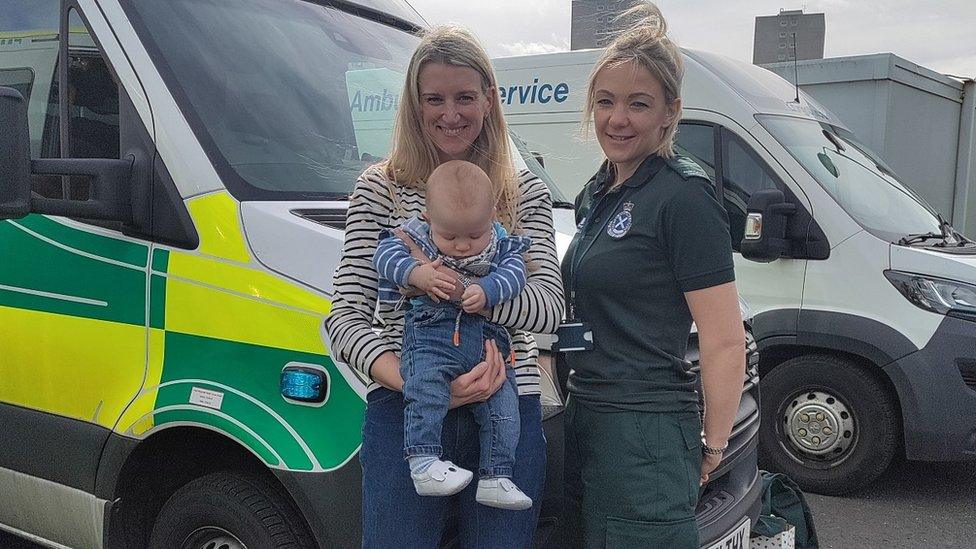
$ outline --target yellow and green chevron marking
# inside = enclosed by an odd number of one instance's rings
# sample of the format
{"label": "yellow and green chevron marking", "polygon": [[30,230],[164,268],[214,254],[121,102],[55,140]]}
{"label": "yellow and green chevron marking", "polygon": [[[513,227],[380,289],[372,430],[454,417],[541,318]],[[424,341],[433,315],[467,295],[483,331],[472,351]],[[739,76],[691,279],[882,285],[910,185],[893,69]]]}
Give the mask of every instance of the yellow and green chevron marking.
{"label": "yellow and green chevron marking", "polygon": [[[242,234],[237,201],[222,191],[193,199],[187,202],[202,242],[197,251],[164,249],[95,229],[79,229],[39,215],[0,223],[0,372],[0,401],[99,424],[124,435],[141,438],[173,425],[196,425],[218,431],[241,442],[272,467],[304,471],[327,470],[343,465],[359,448],[364,403],[329,358],[318,331],[331,306],[326,298],[261,268],[251,257]],[[291,361],[324,366],[330,375],[330,399],[320,408],[293,405],[281,399],[278,383],[281,369]],[[189,402],[194,388],[223,393],[219,409]]]}

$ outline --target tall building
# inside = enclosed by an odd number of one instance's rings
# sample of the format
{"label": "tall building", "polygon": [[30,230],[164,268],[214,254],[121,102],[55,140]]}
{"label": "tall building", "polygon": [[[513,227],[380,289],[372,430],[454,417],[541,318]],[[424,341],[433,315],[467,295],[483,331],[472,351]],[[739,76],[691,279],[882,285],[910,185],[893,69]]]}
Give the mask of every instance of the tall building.
{"label": "tall building", "polygon": [[[822,59],[824,55],[825,29],[825,17],[823,13],[804,14],[803,10],[782,11],[777,15],[756,17],[755,28],[753,64],[759,64],[798,60]],[[796,51],[794,53],[794,34]]]}
{"label": "tall building", "polygon": [[635,0],[572,0],[571,31],[571,50],[606,47],[616,35],[631,23],[624,18],[617,17],[635,4]]}

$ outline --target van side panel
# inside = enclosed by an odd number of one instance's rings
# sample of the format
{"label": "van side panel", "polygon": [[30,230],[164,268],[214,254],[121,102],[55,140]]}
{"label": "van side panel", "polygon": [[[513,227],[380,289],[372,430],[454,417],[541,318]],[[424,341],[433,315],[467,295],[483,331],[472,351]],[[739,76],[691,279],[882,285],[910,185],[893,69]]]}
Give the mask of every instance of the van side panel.
{"label": "van side panel", "polygon": [[829,260],[808,262],[803,294],[802,309],[806,311],[828,311],[866,318],[888,326],[908,339],[915,349],[925,347],[944,318],[940,315],[922,311],[901,295],[885,277],[883,271],[890,267],[889,244],[862,230],[845,240],[834,244]]}
{"label": "van side panel", "polygon": [[[18,534],[26,533],[43,538],[46,546],[62,547],[76,549],[102,549],[105,501],[97,498],[86,491],[70,487],[0,467],[0,494],[4,494],[4,505],[0,506],[0,529],[14,529]],[[52,521],[52,510],[56,510],[57,520]]]}
{"label": "van side panel", "polygon": [[[120,415],[143,383],[146,357],[146,333],[148,246],[98,227],[60,218],[34,215],[0,224],[0,331],[0,371],[4,372],[0,384],[0,472],[4,478],[0,490],[12,505],[3,507],[1,521],[5,526],[39,535],[70,547],[96,547],[101,537],[101,515],[104,504],[92,496],[100,451]],[[49,514],[56,507],[58,515]]]}
{"label": "van side panel", "polygon": [[[196,197],[187,203],[201,242],[199,250],[191,251],[155,247],[152,256],[152,329],[150,357],[161,361],[159,370],[151,368],[143,391],[116,430],[119,434],[140,439],[173,425],[193,425],[215,430],[239,442],[272,468],[299,471],[327,471],[341,466],[355,454],[360,444],[363,400],[336,369],[319,335],[320,327],[332,304],[323,296],[280,277],[253,260],[241,228],[240,205],[224,191]],[[320,408],[287,403],[279,393],[279,377],[285,365],[297,362],[325,367],[330,378],[329,397]]]}

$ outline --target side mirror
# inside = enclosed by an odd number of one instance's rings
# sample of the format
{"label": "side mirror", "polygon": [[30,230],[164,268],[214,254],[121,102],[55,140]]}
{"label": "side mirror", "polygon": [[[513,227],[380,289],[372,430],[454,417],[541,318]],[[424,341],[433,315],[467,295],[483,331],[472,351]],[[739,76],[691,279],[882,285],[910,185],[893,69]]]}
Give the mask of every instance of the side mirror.
{"label": "side mirror", "polygon": [[786,236],[787,217],[796,212],[796,206],[787,202],[783,192],[778,189],[767,189],[753,193],[748,202],[744,236],[740,246],[740,253],[747,259],[759,262],[771,262],[790,253],[791,245]]}
{"label": "side mirror", "polygon": [[[26,102],[18,91],[8,87],[0,87],[0,219],[14,219],[23,217],[32,212],[44,214],[129,223],[133,217],[129,185],[135,159],[132,154],[123,159],[30,159],[29,139]],[[88,176],[92,182],[92,198],[85,200],[54,199],[31,194],[31,174],[66,176]]]}
{"label": "side mirror", "polygon": [[30,213],[31,202],[30,155],[26,101],[18,91],[12,88],[0,87],[0,142],[0,219],[15,219],[23,217]]}

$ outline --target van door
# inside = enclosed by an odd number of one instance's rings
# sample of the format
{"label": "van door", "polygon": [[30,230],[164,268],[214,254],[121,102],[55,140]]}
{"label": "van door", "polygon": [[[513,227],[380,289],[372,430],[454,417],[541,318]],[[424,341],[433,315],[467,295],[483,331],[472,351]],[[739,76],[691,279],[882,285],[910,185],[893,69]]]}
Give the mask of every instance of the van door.
{"label": "van door", "polygon": [[[0,510],[0,523],[71,546],[92,546],[100,542],[100,516],[82,516],[85,504],[91,514],[98,459],[111,429],[142,384],[146,364],[148,244],[122,235],[119,225],[35,214],[21,219],[0,222],[0,426],[0,481],[13,470],[31,476],[35,485],[29,492],[5,491]],[[22,23],[0,41],[0,79],[8,84],[13,78],[28,95],[28,121],[32,157],[91,158],[120,158],[120,90],[109,65],[79,8],[71,1],[43,0],[6,7],[7,20]],[[85,200],[92,194],[91,182],[84,177],[34,176],[33,192],[46,197]],[[51,517],[50,509],[31,512],[41,494],[59,498],[58,517]]]}
{"label": "van door", "polygon": [[767,152],[759,146],[743,128],[731,120],[718,114],[686,110],[678,132],[676,145],[679,153],[692,157],[708,172],[728,213],[734,256],[737,288],[755,314],[754,325],[757,339],[783,334],[795,334],[796,321],[800,306],[807,260],[783,258],[770,263],[762,263],[746,260],[738,253],[744,230],[747,204],[752,194],[759,190],[775,188],[782,190],[789,197],[800,197],[796,202],[809,210],[809,204],[803,195],[786,184],[786,174]]}

